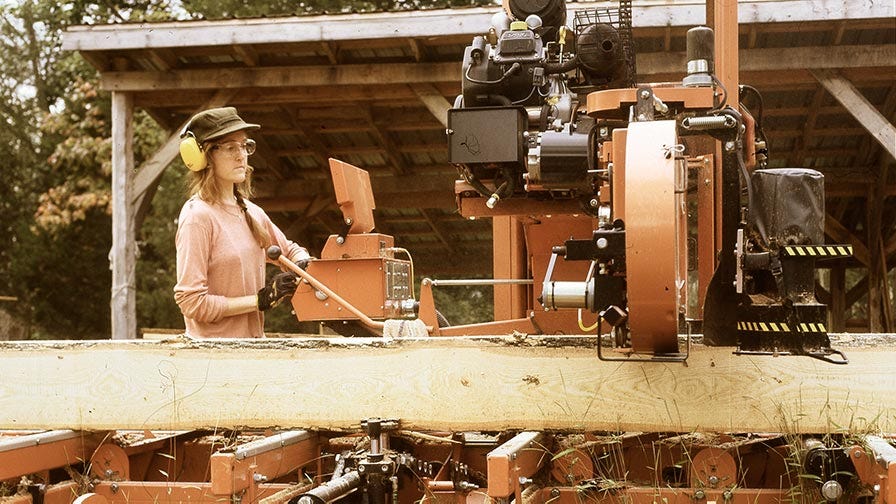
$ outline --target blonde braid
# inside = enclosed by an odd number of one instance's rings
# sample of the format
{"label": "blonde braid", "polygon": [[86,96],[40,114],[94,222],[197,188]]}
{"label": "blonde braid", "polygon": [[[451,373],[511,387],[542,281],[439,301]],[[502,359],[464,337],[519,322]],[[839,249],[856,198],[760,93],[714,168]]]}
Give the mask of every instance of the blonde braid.
{"label": "blonde braid", "polygon": [[258,224],[249,212],[241,191],[235,185],[234,192],[237,202],[245,217],[246,221],[253,236],[258,244],[262,249],[266,249],[270,244],[271,239],[269,234],[266,229]]}

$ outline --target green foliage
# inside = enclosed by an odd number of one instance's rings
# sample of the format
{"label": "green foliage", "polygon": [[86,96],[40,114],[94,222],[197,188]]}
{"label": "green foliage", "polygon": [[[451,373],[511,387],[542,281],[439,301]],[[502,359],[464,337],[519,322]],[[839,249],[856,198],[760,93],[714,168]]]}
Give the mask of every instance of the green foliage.
{"label": "green foliage", "polygon": [[112,278],[109,274],[108,252],[111,241],[111,217],[104,211],[95,208],[85,212],[85,218],[68,226],[58,228],[52,232],[39,229],[21,230],[21,250],[28,252],[14,255],[12,265],[14,285],[21,288],[15,291],[20,300],[18,313],[33,321],[34,339],[98,339],[108,337],[110,321],[109,302]]}
{"label": "green foliage", "polygon": [[[97,73],[77,53],[61,51],[61,34],[67,25],[151,18],[168,19],[165,2],[60,3],[43,0],[28,0],[12,5],[0,5],[0,70],[4,76],[0,81],[0,153],[6,161],[6,176],[0,188],[0,225],[6,239],[0,242],[0,293],[19,297],[19,303],[5,306],[27,323],[36,338],[100,338],[109,336],[109,300],[111,291],[108,255],[111,244],[111,145],[110,96],[97,90]],[[137,113],[135,124],[135,156],[137,164],[159,146],[158,126],[144,114]]]}
{"label": "green foliage", "polygon": [[[88,243],[93,231],[100,232],[104,226],[100,224],[84,229],[74,227],[56,235],[30,227],[41,199],[49,190],[65,181],[70,176],[48,160],[63,136],[52,126],[51,118],[64,109],[70,84],[77,81],[79,72],[96,79],[85,65],[77,63],[74,55],[60,51],[61,31],[67,20],[63,7],[51,2],[24,1],[14,5],[0,5],[0,71],[4,77],[0,81],[0,153],[6,164],[4,183],[0,189],[0,225],[7,239],[0,242],[0,287],[5,295],[16,295],[21,301],[11,307],[18,315],[37,322],[33,325],[38,333],[69,328],[60,326],[50,303],[57,302],[56,292],[68,284],[67,272],[56,272],[56,266],[64,264],[71,271],[83,271],[86,264],[81,243]],[[77,289],[73,293],[76,297],[75,306],[81,299],[88,300],[91,294],[86,288],[83,299]],[[83,320],[72,320],[72,326],[83,327]],[[42,299],[43,306],[31,305],[34,299]],[[61,247],[66,239],[76,239],[66,247]]]}
{"label": "green foliage", "polygon": [[486,286],[440,286],[433,288],[433,298],[436,309],[447,319],[450,325],[461,325],[474,323],[487,322],[493,320],[493,288]]}

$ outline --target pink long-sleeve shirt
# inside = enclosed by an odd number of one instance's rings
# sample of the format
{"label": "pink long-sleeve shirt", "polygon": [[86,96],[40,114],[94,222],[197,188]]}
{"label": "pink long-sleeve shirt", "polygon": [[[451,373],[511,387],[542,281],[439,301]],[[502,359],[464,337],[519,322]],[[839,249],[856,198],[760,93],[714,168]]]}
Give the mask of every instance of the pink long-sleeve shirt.
{"label": "pink long-sleeve shirt", "polygon": [[[184,316],[187,335],[195,337],[218,337],[251,338],[263,337],[264,317],[260,310],[225,318],[226,298],[254,295],[264,286],[267,260],[265,252],[257,243],[250,230],[241,209],[236,205],[210,204],[194,196],[186,202],[181,210],[176,237],[177,263],[177,283],[174,289],[174,297]],[[287,257],[296,260],[310,257],[307,250],[287,239],[261,208],[246,200],[247,210],[257,223],[266,229],[273,245],[278,245]]]}

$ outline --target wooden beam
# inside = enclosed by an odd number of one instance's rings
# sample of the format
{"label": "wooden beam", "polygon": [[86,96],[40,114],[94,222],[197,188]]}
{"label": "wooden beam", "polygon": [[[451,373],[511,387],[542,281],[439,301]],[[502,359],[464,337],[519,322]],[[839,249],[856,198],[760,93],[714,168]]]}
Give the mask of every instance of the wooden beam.
{"label": "wooden beam", "polygon": [[197,69],[162,72],[108,72],[101,75],[100,82],[102,90],[129,91],[192,89],[257,88],[303,86],[374,85],[404,83],[456,82],[460,73],[460,62],[442,63],[405,63],[276,67]]}
{"label": "wooden beam", "polygon": [[[429,208],[456,209],[454,186],[457,173],[446,173],[424,174],[416,167],[412,167],[413,175],[409,177],[383,176],[371,176],[371,184],[377,208]],[[256,183],[253,201],[269,211],[281,212],[292,211],[302,211],[316,195],[332,193],[332,183],[328,178],[320,180],[293,180],[270,182],[265,181]]]}
{"label": "wooden beam", "polygon": [[846,291],[845,287],[846,283],[845,267],[834,267],[829,271],[830,279],[831,302],[829,310],[830,318],[830,327],[833,332],[842,332],[846,330],[845,317],[847,308],[846,303]]}
{"label": "wooden beam", "polygon": [[[333,155],[329,147],[322,139],[316,128],[304,127],[300,121],[296,119],[296,114],[291,110],[285,110],[282,116],[288,123],[291,129],[302,133],[305,137],[311,150],[310,154],[314,157],[318,165],[318,169],[328,177],[330,176],[329,167],[329,157]],[[279,156],[283,154],[279,150],[274,154]]]}
{"label": "wooden beam", "polygon": [[136,324],[136,230],[134,226],[132,201],[134,156],[133,149],[133,97],[131,93],[112,92],[112,247],[109,254],[112,272],[111,313],[111,338],[116,339],[133,339],[137,337]]}
{"label": "wooden beam", "polygon": [[[375,193],[375,200],[378,209],[418,209],[422,208],[452,210],[456,208],[456,202],[452,193],[444,190],[414,191],[409,190],[404,192],[395,192]],[[307,195],[255,197],[251,200],[269,212],[302,212],[314,200],[314,196]]]}
{"label": "wooden beam", "polygon": [[847,310],[858,301],[858,300],[867,295],[868,291],[868,284],[869,278],[867,274],[866,274],[847,291],[845,297],[845,306]]}
{"label": "wooden beam", "polygon": [[[386,154],[387,147],[377,144],[375,145],[338,145],[331,147],[326,147],[326,151],[332,156],[345,155],[368,154]],[[437,144],[411,144],[393,145],[396,150],[403,153],[437,153],[447,151],[447,146],[444,142]],[[310,156],[316,154],[316,148],[288,147],[276,149],[275,154],[278,156]],[[370,131],[370,127],[364,127],[362,131]],[[317,130],[311,130],[312,134],[317,134]],[[301,130],[295,129],[296,133]]]}
{"label": "wooden beam", "polygon": [[[867,182],[833,181],[825,184],[825,196],[831,198],[840,198],[849,197],[866,198],[868,193],[868,188],[873,182]],[[888,184],[882,187],[882,192],[885,197],[896,196],[896,184]]]}
{"label": "wooden beam", "polygon": [[[182,89],[206,89],[262,87],[360,85],[450,83],[459,82],[460,62],[430,63],[408,63],[336,65],[308,65],[304,66],[198,69],[167,71],[138,71],[104,72],[101,76],[101,88],[107,90],[130,91],[152,91]],[[819,47],[798,47],[767,49],[747,49],[739,51],[740,72],[791,71],[795,68],[839,69],[844,68],[876,68],[896,66],[896,56],[888,45],[867,45],[863,46]],[[683,74],[686,68],[686,56],[684,52],[658,52],[637,54],[637,64],[642,80],[654,74]],[[423,87],[414,91],[421,97],[445,97],[439,92]],[[440,101],[437,108],[443,105]]]}
{"label": "wooden beam", "polygon": [[853,245],[853,256],[867,268],[870,264],[870,253],[865,243],[846,228],[830,214],[826,214],[825,218],[824,229],[825,234],[840,243],[847,243]]}
{"label": "wooden beam", "polygon": [[448,127],[448,119],[447,121],[448,110],[454,106],[434,87],[430,84],[412,84],[411,87],[426,107],[437,120],[446,128]]}
{"label": "wooden beam", "polygon": [[815,124],[818,117],[818,109],[819,109],[825,94],[824,89],[818,89],[813,95],[812,100],[807,110],[807,116],[803,124],[802,133],[796,140],[795,148],[790,153],[789,161],[791,166],[804,166],[804,160],[805,154],[808,149],[808,144],[812,136],[815,129]]}
{"label": "wooden beam", "polygon": [[869,284],[868,301],[868,309],[869,331],[874,332],[883,332],[891,330],[890,323],[891,317],[889,299],[890,292],[888,288],[885,246],[881,228],[884,209],[883,182],[887,180],[888,167],[881,162],[880,179],[882,183],[870,189],[866,207],[866,221],[868,225],[867,236],[870,260],[868,271]]}
{"label": "wooden beam", "polygon": [[377,121],[374,113],[371,107],[367,107],[362,109],[364,113],[364,120],[370,128],[370,134],[378,144],[383,146],[385,150],[385,157],[390,164],[393,174],[400,177],[411,175],[411,169],[399,150],[398,146],[394,143],[390,135],[383,132],[380,128],[381,123]]}
{"label": "wooden beam", "polygon": [[[790,71],[794,69],[817,68],[829,69],[850,68],[875,68],[896,66],[896,56],[889,45],[864,45],[863,46],[817,47],[796,47],[765,49],[742,49],[738,52],[740,61],[739,71],[743,73],[747,72]],[[679,72],[683,74],[686,68],[686,52],[651,52],[636,54],[636,61],[639,74],[643,80],[643,75],[672,73]]]}
{"label": "wooden beam", "polygon": [[426,222],[439,241],[444,245],[446,249],[452,253],[456,253],[456,247],[454,242],[447,237],[432,215],[430,210],[423,207],[420,211]]}
{"label": "wooden beam", "polygon": [[[834,72],[815,68],[812,73],[819,81],[843,106],[874,138],[890,155],[894,159],[896,159],[896,129],[855,87],[850,81]],[[895,54],[891,47],[891,53]]]}
{"label": "wooden beam", "polygon": [[331,65],[337,65],[339,62],[339,49],[336,43],[332,41],[320,41],[320,47],[322,51],[326,56]]}
{"label": "wooden beam", "polygon": [[694,346],[686,364],[598,361],[592,337],[531,337],[427,338],[414,340],[352,339],[179,340],[166,342],[63,341],[0,343],[0,429],[65,428],[90,431],[115,429],[278,428],[357,428],[360,420],[367,417],[399,418],[404,428],[420,430],[472,430],[679,431],[829,433],[839,429],[868,430],[857,418],[875,422],[873,429],[891,433],[896,427],[896,405],[885,391],[896,390],[896,350],[891,346],[845,349],[851,364],[839,366],[806,357],[734,356],[731,348]]}

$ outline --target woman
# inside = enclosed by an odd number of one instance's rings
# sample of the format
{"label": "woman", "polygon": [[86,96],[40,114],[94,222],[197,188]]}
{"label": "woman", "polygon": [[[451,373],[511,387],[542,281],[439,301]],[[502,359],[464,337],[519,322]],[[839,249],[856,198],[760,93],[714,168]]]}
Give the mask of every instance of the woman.
{"label": "woman", "polygon": [[245,123],[232,106],[207,110],[197,114],[188,122],[181,147],[181,155],[186,165],[191,169],[189,187],[190,197],[181,210],[176,237],[177,263],[177,284],[174,289],[174,297],[184,316],[187,335],[194,337],[263,337],[264,312],[294,292],[297,278],[291,273],[280,273],[265,282],[266,250],[270,245],[278,245],[285,255],[298,264],[306,264],[310,257],[307,250],[288,240],[261,208],[249,201],[252,169],[247,159],[255,150],[255,142],[247,137],[247,131],[257,129],[260,125]]}

